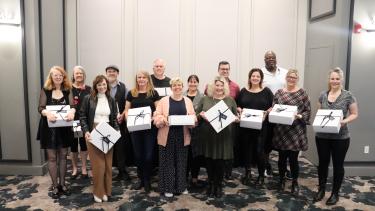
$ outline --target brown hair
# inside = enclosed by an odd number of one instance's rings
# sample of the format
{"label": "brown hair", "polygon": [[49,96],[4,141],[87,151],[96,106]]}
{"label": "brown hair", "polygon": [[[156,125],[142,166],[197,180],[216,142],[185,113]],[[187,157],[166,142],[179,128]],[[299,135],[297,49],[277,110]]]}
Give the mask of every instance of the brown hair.
{"label": "brown hair", "polygon": [[107,90],[106,90],[105,94],[109,100],[110,97],[111,99],[110,93],[110,89],[111,89],[107,78],[103,75],[98,75],[98,77],[97,75],[93,81],[93,84],[91,94],[92,97],[96,98],[98,93],[97,86],[97,84],[101,83],[103,80],[106,81],[107,86]]}
{"label": "brown hair", "polygon": [[137,76],[140,74],[145,75],[148,81],[146,89],[146,96],[149,97],[154,95],[154,91],[153,93],[154,87],[151,78],[150,74],[146,71],[142,70],[140,71],[138,71],[135,78],[135,89],[134,87],[131,91],[132,96],[134,97],[138,97],[139,91],[139,89],[137,81]]}
{"label": "brown hair", "polygon": [[56,88],[54,83],[52,79],[52,71],[56,70],[60,72],[63,76],[63,81],[61,85],[61,90],[67,91],[71,89],[72,88],[72,84],[68,77],[67,78],[67,74],[63,67],[57,66],[53,66],[49,71],[49,73],[47,79],[44,84],[44,88],[47,90],[51,90],[55,88]]}
{"label": "brown hair", "polygon": [[259,85],[260,88],[262,88],[263,78],[264,80],[264,75],[261,69],[257,68],[254,68],[250,70],[248,76],[248,85],[250,90],[252,86],[251,81],[250,79],[252,75],[254,72],[258,72],[260,75],[261,79]]}

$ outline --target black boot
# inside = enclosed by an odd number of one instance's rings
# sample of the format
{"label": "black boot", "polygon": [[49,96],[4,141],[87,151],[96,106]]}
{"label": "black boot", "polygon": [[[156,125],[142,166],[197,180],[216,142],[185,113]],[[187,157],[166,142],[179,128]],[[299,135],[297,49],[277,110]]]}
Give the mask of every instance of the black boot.
{"label": "black boot", "polygon": [[328,199],[326,202],[326,205],[334,205],[339,201],[339,197],[338,193],[332,193],[332,194]]}
{"label": "black boot", "polygon": [[222,184],[220,183],[218,184],[216,184],[215,187],[215,197],[217,198],[221,198],[223,195],[222,188]]}
{"label": "black boot", "polygon": [[264,186],[264,176],[258,176],[256,183],[257,186],[262,187]]}
{"label": "black boot", "polygon": [[325,194],[325,186],[319,186],[318,192],[316,192],[313,198],[313,201],[316,202],[320,201],[324,198]]}
{"label": "black boot", "polygon": [[249,186],[251,183],[251,169],[246,169],[245,175],[242,179],[242,184],[245,185]]}
{"label": "black boot", "polygon": [[206,192],[207,197],[213,197],[214,193],[215,193],[215,189],[214,184],[212,181],[209,181],[208,186]]}
{"label": "black boot", "polygon": [[297,179],[293,179],[291,189],[291,193],[295,195],[298,195],[299,193],[299,187]]}
{"label": "black boot", "polygon": [[278,186],[278,190],[279,192],[283,192],[285,188],[285,178],[282,176],[281,175],[280,180]]}

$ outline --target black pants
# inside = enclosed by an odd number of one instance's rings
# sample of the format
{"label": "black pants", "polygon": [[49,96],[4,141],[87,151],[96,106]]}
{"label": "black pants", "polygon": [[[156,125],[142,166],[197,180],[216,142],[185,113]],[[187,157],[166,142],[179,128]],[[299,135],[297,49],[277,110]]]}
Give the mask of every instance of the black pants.
{"label": "black pants", "polygon": [[[115,143],[114,147],[114,151],[113,155],[115,162],[114,161],[114,166],[117,166],[119,173],[122,174],[126,172],[126,161],[125,150],[126,152],[125,143],[125,139],[123,135],[122,135],[119,140]],[[123,134],[122,132],[121,134]]]}
{"label": "black pants", "polygon": [[246,169],[251,169],[252,164],[256,163],[257,164],[259,176],[264,176],[265,164],[265,159],[264,148],[265,140],[261,132],[261,131],[249,129],[243,129],[241,134],[243,138],[241,146],[242,157],[244,158],[244,165]]}
{"label": "black pants", "polygon": [[319,163],[318,169],[319,181],[319,185],[325,186],[327,180],[328,174],[328,169],[330,162],[331,156],[332,154],[333,170],[333,184],[332,193],[338,193],[342,183],[345,171],[344,168],[344,162],[346,154],[350,144],[350,138],[341,140],[337,140],[320,138],[316,137],[316,144],[318,153]]}
{"label": "black pants", "polygon": [[189,175],[189,173],[191,174],[191,178],[198,178],[199,173],[201,165],[202,167],[204,162],[204,157],[202,156],[193,156],[192,147],[190,144],[188,147],[188,154],[187,171],[187,179]]}
{"label": "black pants", "polygon": [[212,183],[216,186],[221,186],[221,185],[223,181],[225,166],[225,160],[221,159],[216,159],[206,158],[206,166],[208,178],[209,182]]}
{"label": "black pants", "polygon": [[278,165],[280,177],[284,177],[285,173],[287,169],[287,162],[289,158],[289,163],[292,177],[293,179],[297,179],[299,175],[299,168],[298,159],[299,151],[284,150],[280,150],[279,152],[279,156]]}

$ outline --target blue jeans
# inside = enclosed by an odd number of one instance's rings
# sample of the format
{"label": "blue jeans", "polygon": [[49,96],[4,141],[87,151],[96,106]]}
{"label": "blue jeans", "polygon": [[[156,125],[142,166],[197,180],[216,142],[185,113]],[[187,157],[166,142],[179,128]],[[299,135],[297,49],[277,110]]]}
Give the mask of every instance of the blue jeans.
{"label": "blue jeans", "polygon": [[130,133],[133,146],[134,156],[135,160],[138,170],[138,176],[143,184],[150,184],[150,177],[152,169],[154,150],[156,143],[156,133],[157,129],[153,128],[152,129],[132,132]]}

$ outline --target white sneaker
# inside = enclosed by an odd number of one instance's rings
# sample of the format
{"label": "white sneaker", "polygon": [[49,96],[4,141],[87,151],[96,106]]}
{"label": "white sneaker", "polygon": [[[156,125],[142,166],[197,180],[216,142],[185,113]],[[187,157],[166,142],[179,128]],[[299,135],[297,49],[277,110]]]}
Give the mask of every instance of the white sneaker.
{"label": "white sneaker", "polygon": [[102,199],[101,199],[98,197],[94,195],[93,194],[94,200],[94,201],[98,203],[102,203]]}
{"label": "white sneaker", "polygon": [[107,195],[103,195],[103,200],[102,198],[103,202],[107,202],[108,200],[108,199]]}
{"label": "white sneaker", "polygon": [[165,197],[169,198],[173,197],[173,193],[164,193]]}
{"label": "white sneaker", "polygon": [[187,189],[186,189],[181,193],[184,195],[190,194],[189,193]]}

